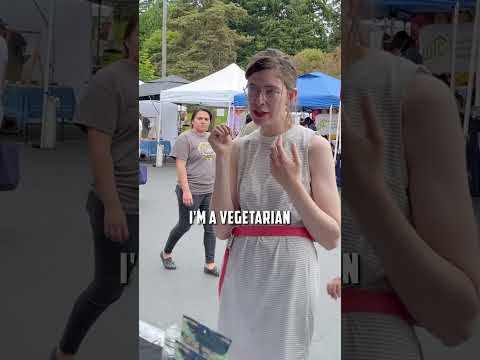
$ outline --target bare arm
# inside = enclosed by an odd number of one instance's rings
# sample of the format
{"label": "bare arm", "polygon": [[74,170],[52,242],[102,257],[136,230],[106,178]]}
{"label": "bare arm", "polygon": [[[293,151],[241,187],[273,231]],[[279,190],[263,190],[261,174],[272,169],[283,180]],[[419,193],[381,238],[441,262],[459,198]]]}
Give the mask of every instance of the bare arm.
{"label": "bare arm", "polygon": [[300,181],[295,182],[291,188],[289,187],[287,191],[294,207],[298,212],[306,228],[318,243],[328,250],[334,249],[338,245],[340,238],[340,223],[341,215],[339,194],[336,183],[334,162],[328,141],[318,136],[314,136],[309,147],[309,162],[311,177],[311,183],[313,198],[309,195]]}
{"label": "bare arm", "polygon": [[[238,195],[236,183],[237,175],[238,140],[234,140],[232,146],[232,150],[223,154],[217,154],[216,159],[216,174],[211,206],[212,211],[215,211],[217,220],[220,218],[218,211],[224,211],[239,210],[240,208],[238,200]],[[225,224],[221,224],[218,220],[215,226],[216,236],[222,240],[229,239],[233,226]]]}
{"label": "bare arm", "polygon": [[178,179],[183,192],[190,192],[188,181],[186,166],[186,160],[176,159],[176,169],[177,177]]}
{"label": "bare arm", "polygon": [[89,127],[88,132],[88,146],[95,183],[96,191],[101,199],[105,209],[104,222],[104,230],[107,237],[114,241],[124,241],[128,239],[129,233],[125,214],[118,194],[114,176],[114,169],[113,160],[111,154],[111,136]]}
{"label": "bare arm", "polygon": [[[414,227],[407,221],[384,185],[375,184],[363,195],[370,203],[371,209],[376,209],[376,217],[367,211],[357,211],[358,219],[363,231],[382,260],[387,277],[403,302],[417,321],[447,345],[457,345],[469,338],[479,308],[479,294],[480,276],[477,264],[479,256],[478,237],[467,182],[463,139],[461,134],[455,102],[448,89],[436,80],[425,75],[418,75],[411,86],[409,95],[404,104],[404,137],[409,173],[409,187]],[[377,217],[381,211],[381,222]]]}
{"label": "bare arm", "polygon": [[113,162],[111,154],[111,143],[112,139],[109,135],[89,127],[88,132],[88,145],[90,160],[95,181],[96,190],[102,201],[106,207],[120,206],[120,200],[117,191],[114,176]]}

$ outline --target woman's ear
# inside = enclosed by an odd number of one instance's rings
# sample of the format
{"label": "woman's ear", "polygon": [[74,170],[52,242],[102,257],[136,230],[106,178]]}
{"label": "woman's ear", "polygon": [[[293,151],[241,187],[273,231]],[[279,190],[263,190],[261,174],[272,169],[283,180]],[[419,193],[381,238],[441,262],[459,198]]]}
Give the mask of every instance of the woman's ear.
{"label": "woman's ear", "polygon": [[297,95],[298,94],[297,89],[293,89],[288,92],[288,99],[291,103],[292,102],[296,99]]}

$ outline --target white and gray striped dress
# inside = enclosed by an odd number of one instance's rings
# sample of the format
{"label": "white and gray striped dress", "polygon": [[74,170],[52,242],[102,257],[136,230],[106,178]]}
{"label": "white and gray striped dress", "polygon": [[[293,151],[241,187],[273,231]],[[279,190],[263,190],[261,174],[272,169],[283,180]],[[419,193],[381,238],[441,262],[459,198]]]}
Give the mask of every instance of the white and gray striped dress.
{"label": "white and gray striped dress", "polygon": [[[301,237],[238,237],[233,240],[230,257],[220,298],[219,321],[219,332],[232,339],[229,360],[307,360],[314,329],[314,322],[319,293],[319,267],[316,249],[311,240]],[[265,137],[257,130],[241,139],[237,184],[241,210],[291,210],[292,226],[303,226],[298,213],[291,203],[288,196],[281,186],[271,175],[270,162],[270,146],[277,137]],[[315,133],[309,129],[295,125],[283,134],[284,149],[291,157],[291,143],[296,143],[302,163],[302,180],[307,191],[311,194],[307,147]]]}
{"label": "white and gray striped dress", "polygon": [[[349,119],[359,134],[364,134],[361,105],[360,101],[363,96],[370,96],[380,123],[384,130],[384,151],[385,161],[384,176],[392,194],[405,216],[410,220],[410,213],[408,191],[408,176],[404,152],[402,124],[402,110],[403,98],[408,85],[419,71],[426,73],[425,69],[398,57],[382,52],[373,52],[354,65],[350,72],[342,77],[343,104],[345,109],[349,109]],[[342,314],[342,359],[351,360],[416,360],[422,358],[420,346],[413,327],[401,319],[389,315],[360,313]],[[392,291],[390,284],[386,278],[382,263],[371,246],[356,227],[350,211],[346,203],[342,201],[342,253],[359,253],[360,261],[360,288],[378,291]]]}

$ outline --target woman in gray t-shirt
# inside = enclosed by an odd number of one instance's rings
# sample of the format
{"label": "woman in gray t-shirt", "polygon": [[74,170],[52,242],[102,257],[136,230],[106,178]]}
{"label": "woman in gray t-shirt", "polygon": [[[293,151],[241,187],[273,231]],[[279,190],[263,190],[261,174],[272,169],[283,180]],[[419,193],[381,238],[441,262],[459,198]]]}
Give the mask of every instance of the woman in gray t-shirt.
{"label": "woman in gray t-shirt", "polygon": [[[208,131],[212,118],[211,112],[206,109],[196,109],[192,115],[192,130],[185,132],[177,138],[171,154],[176,160],[176,166],[178,181],[175,191],[177,195],[179,210],[179,220],[170,233],[165,247],[160,256],[165,268],[173,271],[176,267],[171,254],[175,246],[180,239],[191,227],[190,218],[190,211],[204,211],[208,218],[210,210],[210,204],[215,178],[215,154],[208,141],[210,135]],[[204,232],[205,262],[204,272],[209,275],[220,276],[214,260],[215,254],[216,237],[212,225],[204,223]]]}
{"label": "woman in gray t-shirt", "polygon": [[[124,288],[128,282],[135,266],[139,240],[138,169],[138,17],[134,17],[127,25],[124,38],[125,58],[109,65],[96,73],[76,112],[74,122],[83,128],[88,134],[88,146],[94,181],[88,197],[87,206],[93,235],[95,254],[95,269],[93,279],[89,285],[78,297],[69,316],[61,340],[51,354],[50,360],[73,360],[85,336],[103,312],[122,295]],[[122,269],[123,265],[122,260],[123,254],[130,255],[125,267],[126,275]]]}

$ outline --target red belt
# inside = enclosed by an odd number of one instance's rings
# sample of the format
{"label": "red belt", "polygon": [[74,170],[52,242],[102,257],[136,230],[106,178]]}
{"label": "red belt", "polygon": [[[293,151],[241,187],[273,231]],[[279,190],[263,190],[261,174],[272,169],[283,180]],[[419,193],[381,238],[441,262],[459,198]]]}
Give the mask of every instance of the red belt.
{"label": "red belt", "polygon": [[399,298],[395,293],[379,292],[364,289],[352,288],[342,288],[341,301],[342,313],[379,313],[394,316],[402,319],[414,326],[415,321]]}
{"label": "red belt", "polygon": [[[314,241],[313,238],[305,227],[296,227],[281,225],[277,226],[244,226],[234,227],[232,230],[232,235],[236,237],[247,236],[295,236],[304,237]],[[227,247],[224,256],[220,277],[219,282],[218,291],[219,297],[221,292],[228,263],[230,252],[228,245]]]}
{"label": "red belt", "polygon": [[[383,292],[376,292],[369,290],[353,288],[342,289],[342,298],[341,302],[342,308],[342,313],[380,313],[398,317],[413,325],[415,321],[396,294]],[[314,241],[314,239],[305,227],[279,226],[241,226],[232,228],[232,235],[236,237],[247,236],[295,236],[304,237]],[[228,246],[225,251],[219,282],[218,291],[219,297],[221,292],[228,264],[230,249]]]}

